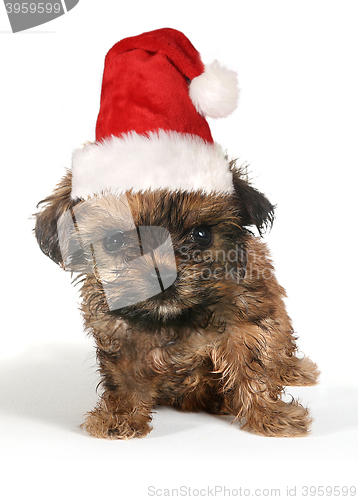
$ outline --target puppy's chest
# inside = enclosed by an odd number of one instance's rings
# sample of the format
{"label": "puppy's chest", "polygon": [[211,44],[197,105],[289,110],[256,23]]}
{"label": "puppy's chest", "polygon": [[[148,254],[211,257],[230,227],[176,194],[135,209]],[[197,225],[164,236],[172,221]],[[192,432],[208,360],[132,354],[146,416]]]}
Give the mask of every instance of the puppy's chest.
{"label": "puppy's chest", "polygon": [[209,329],[201,331],[165,332],[156,333],[143,331],[129,329],[113,332],[106,334],[107,342],[103,341],[105,336],[101,335],[101,339],[96,338],[100,348],[107,347],[107,352],[115,350],[117,354],[116,358],[119,371],[123,367],[135,367],[135,372],[145,374],[145,376],[164,375],[177,376],[182,379],[189,375],[203,365],[209,357],[209,353],[217,339],[217,333]]}
{"label": "puppy's chest", "polygon": [[162,345],[156,346],[149,350],[146,357],[146,361],[151,369],[157,373],[166,372],[174,376],[176,374],[181,377],[191,373],[202,365],[207,357],[208,358],[211,345],[210,339],[196,332],[189,337],[182,339],[170,341]]}

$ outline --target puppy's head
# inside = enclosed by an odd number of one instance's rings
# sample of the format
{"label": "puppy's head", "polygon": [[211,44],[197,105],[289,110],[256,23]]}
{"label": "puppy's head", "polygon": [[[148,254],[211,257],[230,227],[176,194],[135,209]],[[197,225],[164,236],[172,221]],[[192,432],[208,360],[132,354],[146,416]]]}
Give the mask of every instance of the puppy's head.
{"label": "puppy's head", "polygon": [[158,329],[165,327],[204,327],[211,321],[214,311],[225,301],[229,302],[238,280],[244,279],[246,262],[245,245],[249,226],[256,226],[260,232],[273,221],[273,207],[266,197],[250,186],[240,171],[232,165],[233,181],[235,190],[233,194],[207,194],[197,191],[193,192],[160,190],[135,193],[129,192],[119,196],[109,193],[86,200],[70,200],[71,176],[66,177],[51,196],[42,202],[43,208],[37,215],[35,231],[38,242],[43,252],[66,269],[87,274],[83,294],[93,314],[97,313],[120,316],[138,327]]}

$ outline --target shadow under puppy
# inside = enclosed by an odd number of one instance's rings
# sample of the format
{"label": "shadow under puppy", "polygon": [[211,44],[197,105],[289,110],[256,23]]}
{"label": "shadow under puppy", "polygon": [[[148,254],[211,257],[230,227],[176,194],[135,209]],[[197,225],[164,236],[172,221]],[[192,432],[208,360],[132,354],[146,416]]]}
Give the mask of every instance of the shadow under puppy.
{"label": "shadow under puppy", "polygon": [[[172,405],[186,411],[205,411],[216,414],[232,414],[242,427],[267,436],[302,436],[308,431],[311,420],[307,410],[296,401],[283,402],[284,385],[315,385],[318,375],[317,367],[310,359],[297,357],[296,339],[283,300],[286,292],[277,282],[266,245],[247,228],[254,225],[260,232],[273,221],[273,207],[266,197],[251,186],[234,162],[230,162],[213,141],[201,107],[209,115],[207,102],[198,104],[202,77],[210,75],[210,67],[204,67],[197,52],[183,34],[174,30],[164,29],[123,40],[114,46],[107,55],[95,142],[74,153],[72,168],[51,195],[40,203],[42,209],[36,216],[36,237],[43,252],[67,270],[80,273],[82,311],[87,331],[95,338],[103,392],[96,408],[89,413],[83,426],[91,435],[121,439],[144,436],[150,431],[151,411],[157,405]],[[136,123],[132,122],[137,109],[129,92],[111,95],[112,85],[133,87],[133,79],[139,95],[172,102],[165,119],[141,114]],[[166,81],[159,98],[150,91],[170,73],[170,87]],[[232,73],[222,68],[221,85],[232,86]],[[182,131],[184,112],[177,113],[178,100],[189,119]],[[217,103],[212,115],[218,116]]]}

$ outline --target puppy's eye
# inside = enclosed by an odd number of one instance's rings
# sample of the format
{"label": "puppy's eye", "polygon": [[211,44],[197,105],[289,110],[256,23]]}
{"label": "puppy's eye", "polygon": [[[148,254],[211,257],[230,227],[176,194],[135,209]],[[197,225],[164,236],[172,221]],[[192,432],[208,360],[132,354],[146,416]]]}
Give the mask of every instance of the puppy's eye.
{"label": "puppy's eye", "polygon": [[109,252],[115,252],[121,249],[126,243],[126,238],[124,233],[119,231],[119,232],[110,235],[103,239],[103,244],[105,249]]}
{"label": "puppy's eye", "polygon": [[193,229],[192,234],[193,235],[191,235],[194,242],[202,247],[208,247],[212,242],[213,237],[211,229],[207,226],[198,226]]}

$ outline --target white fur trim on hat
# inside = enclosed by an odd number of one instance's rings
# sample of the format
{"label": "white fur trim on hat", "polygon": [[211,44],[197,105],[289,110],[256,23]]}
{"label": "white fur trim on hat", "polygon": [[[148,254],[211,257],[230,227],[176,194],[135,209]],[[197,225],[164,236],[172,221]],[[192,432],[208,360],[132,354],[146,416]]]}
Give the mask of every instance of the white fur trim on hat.
{"label": "white fur trim on hat", "polygon": [[88,144],[81,149],[76,150],[73,155],[72,168],[72,199],[80,198],[84,199],[110,191],[118,194],[130,190],[137,191],[162,189],[213,192],[233,192],[232,176],[228,161],[219,145],[207,143],[199,137],[160,130],[144,136],[133,132],[120,137],[113,136],[98,143]]}
{"label": "white fur trim on hat", "polygon": [[237,107],[239,93],[237,73],[223,66],[216,60],[212,64],[206,65],[203,73],[191,81],[189,88],[189,95],[196,109],[200,114],[214,118],[224,118],[231,114]]}

